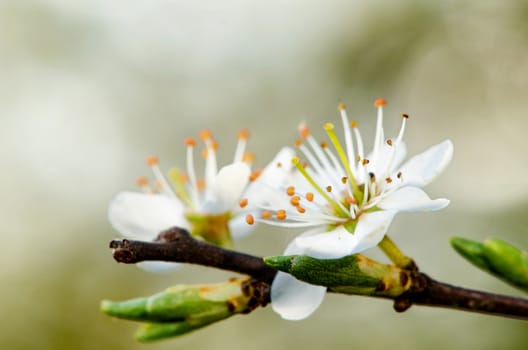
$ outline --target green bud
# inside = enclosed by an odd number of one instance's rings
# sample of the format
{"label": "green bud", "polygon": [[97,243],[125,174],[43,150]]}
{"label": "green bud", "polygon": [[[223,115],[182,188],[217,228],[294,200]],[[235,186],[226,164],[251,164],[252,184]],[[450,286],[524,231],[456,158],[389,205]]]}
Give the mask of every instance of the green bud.
{"label": "green bud", "polygon": [[312,284],[326,286],[332,291],[347,294],[373,295],[394,297],[400,295],[409,289],[411,285],[410,273],[393,265],[381,264],[362,255],[356,254],[337,259],[318,259],[303,255],[287,256],[276,256],[264,258],[265,263],[272,268],[288,273],[300,280]]}
{"label": "green bud", "polygon": [[483,270],[524,291],[528,291],[528,253],[504,241],[497,239],[487,239],[483,243],[461,238],[452,238],[450,241],[451,245],[465,258],[472,263]]}
{"label": "green bud", "polygon": [[255,280],[241,279],[232,279],[224,283],[204,285],[180,285],[169,288],[163,292],[144,298],[138,298],[121,302],[103,301],[101,305],[101,310],[108,315],[125,319],[148,322],[148,324],[141,328],[136,336],[138,340],[145,341],[157,340],[167,337],[180,335],[230,317],[236,314],[248,312],[260,305],[264,305],[266,301],[258,299],[256,290],[260,285]]}

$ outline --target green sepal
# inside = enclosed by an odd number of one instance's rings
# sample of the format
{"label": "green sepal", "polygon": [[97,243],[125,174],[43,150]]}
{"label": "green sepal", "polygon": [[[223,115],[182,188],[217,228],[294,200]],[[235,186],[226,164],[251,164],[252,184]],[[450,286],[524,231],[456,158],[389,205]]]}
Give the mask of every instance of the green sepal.
{"label": "green sepal", "polygon": [[290,274],[300,280],[312,284],[326,286],[332,291],[347,294],[398,296],[408,290],[411,284],[410,273],[393,265],[381,264],[362,255],[356,254],[337,259],[318,259],[303,255],[265,257],[264,262],[270,267]]}
{"label": "green sepal", "polygon": [[511,285],[528,292],[528,253],[502,240],[493,238],[485,240],[483,243],[461,238],[452,238],[450,241],[455,250],[472,263],[483,270]]}

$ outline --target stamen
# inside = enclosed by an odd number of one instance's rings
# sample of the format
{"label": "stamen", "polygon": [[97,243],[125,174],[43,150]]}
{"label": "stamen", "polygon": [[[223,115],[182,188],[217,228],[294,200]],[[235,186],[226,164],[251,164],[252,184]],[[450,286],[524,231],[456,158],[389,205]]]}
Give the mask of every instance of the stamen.
{"label": "stamen", "polygon": [[175,195],[167,181],[161,171],[158,165],[159,161],[158,157],[154,156],[149,156],[146,160],[147,163],[151,168],[154,174],[156,180],[159,185],[159,188],[166,194],[170,196],[174,197]]}
{"label": "stamen", "polygon": [[289,186],[286,191],[287,195],[289,196],[293,196],[295,194],[295,190],[294,186]]}
{"label": "stamen", "polygon": [[384,99],[376,99],[374,103],[378,110],[377,117],[376,131],[373,149],[373,153],[372,157],[373,163],[373,168],[375,169],[378,162],[384,138],[383,123],[383,108],[388,102]]}
{"label": "stamen", "polygon": [[[345,140],[345,144],[347,153],[347,158],[350,159],[354,159],[355,152],[352,138],[352,134],[350,128],[350,124],[348,121],[348,117],[345,109],[345,105],[344,103],[340,103],[338,107],[339,111],[340,111],[343,127]],[[356,172],[355,164],[352,164],[353,167],[352,172]]]}
{"label": "stamen", "polygon": [[326,189],[327,192],[332,192],[332,186],[327,186]]}
{"label": "stamen", "polygon": [[244,158],[248,137],[249,139],[249,131],[246,129],[240,129],[238,133],[238,140],[235,152],[234,161],[232,162],[240,162],[245,161],[245,156]]}
{"label": "stamen", "polygon": [[184,185],[187,180],[187,176],[181,173],[179,169],[175,168],[171,168],[169,171],[168,176],[172,183],[178,197],[184,202],[187,207],[193,208],[194,206],[190,197]]}
{"label": "stamen", "polygon": [[306,209],[302,207],[300,205],[296,207],[297,211],[301,214],[304,214],[306,211]]}
{"label": "stamen", "polygon": [[314,194],[311,192],[307,192],[305,196],[306,199],[310,202],[312,202],[314,199]]}
{"label": "stamen", "polygon": [[250,225],[253,225],[255,221],[253,215],[249,214],[247,215],[246,216],[246,223]]}
{"label": "stamen", "polygon": [[246,198],[242,198],[241,200],[240,198],[239,205],[241,208],[245,208],[248,204],[248,199]]}
{"label": "stamen", "polygon": [[346,177],[342,177],[341,180],[342,183],[345,184],[347,183],[348,178]]}
{"label": "stamen", "polygon": [[335,212],[342,216],[346,216],[347,214],[341,208],[338,203],[333,200],[314,180],[301,165],[298,157],[293,157],[292,162],[299,171],[311,185],[316,191],[322,195],[325,199],[333,208]]}
{"label": "stamen", "polygon": [[330,123],[324,124],[324,128],[328,135],[331,141],[335,148],[349,178],[349,182],[352,187],[354,192],[358,191],[358,186],[355,178],[352,172],[352,169],[350,165],[343,149],[334,131],[334,125]]}
{"label": "stamen", "polygon": [[386,166],[384,174],[389,174],[391,170],[392,164],[393,164],[397,148],[402,141],[404,135],[406,124],[408,118],[408,114],[402,114],[402,123],[398,136],[396,140],[389,156],[389,159]]}
{"label": "stamen", "polygon": [[[195,170],[194,161],[194,151],[195,143],[192,142],[188,143],[186,142],[187,146],[186,157],[186,166],[190,184],[190,196],[195,206],[198,207],[201,205],[198,193],[197,179]],[[192,204],[191,207],[195,207]]]}

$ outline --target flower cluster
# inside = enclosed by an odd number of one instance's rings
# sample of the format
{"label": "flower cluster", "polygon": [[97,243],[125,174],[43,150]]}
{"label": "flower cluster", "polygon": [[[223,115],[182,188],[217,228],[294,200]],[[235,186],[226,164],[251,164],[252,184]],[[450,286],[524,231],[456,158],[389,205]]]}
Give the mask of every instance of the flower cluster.
{"label": "flower cluster", "polygon": [[[246,223],[245,217],[248,212],[258,212],[257,205],[262,204],[266,201],[266,193],[274,193],[270,190],[274,184],[281,184],[288,173],[289,161],[293,154],[292,150],[288,148],[282,149],[271,163],[263,169],[250,170],[254,156],[245,150],[249,134],[247,130],[241,130],[238,134],[238,141],[233,162],[218,170],[216,158],[218,144],[209,130],[203,130],[199,136],[205,147],[202,154],[205,159],[204,176],[198,177],[194,162],[194,155],[197,144],[195,138],[186,138],[184,142],[186,147],[186,172],[176,168],[170,170],[167,178],[161,171],[158,158],[154,156],[148,157],[146,161],[152,170],[155,180],[151,186],[147,178],[141,177],[136,181],[142,192],[125,191],[117,194],[110,203],[108,215],[110,222],[116,230],[128,238],[149,241],[154,240],[161,231],[176,226],[189,230],[194,236],[210,243],[226,247],[232,247],[232,238],[236,239],[244,237],[252,231],[254,227]],[[147,270],[154,271],[169,270],[180,265],[176,263],[160,262],[143,262],[137,265]],[[248,203],[245,198],[256,197],[257,192],[259,200]]]}
{"label": "flower cluster", "polygon": [[[289,148],[282,149],[271,163],[262,171],[251,172],[249,163],[252,158],[245,155],[247,132],[241,132],[233,163],[217,171],[215,152],[216,144],[210,132],[203,132],[201,138],[205,145],[205,175],[203,180],[197,179],[192,154],[197,142],[187,138],[187,173],[173,169],[169,174],[172,187],[161,173],[156,157],[147,160],[157,181],[154,189],[143,178],[139,183],[146,193],[124,192],[117,195],[110,205],[109,216],[114,227],[127,237],[151,240],[162,230],[172,226],[178,226],[189,229],[192,234],[214,244],[230,247],[232,238],[246,235],[257,222],[283,227],[308,229],[289,244],[283,255],[305,255],[320,259],[334,259],[358,253],[378,245],[384,238],[393,219],[398,212],[431,211],[444,208],[450,203],[446,198],[432,199],[422,189],[443,171],[452,158],[453,148],[451,141],[446,140],[403,162],[406,157],[406,147],[403,141],[408,116],[403,113],[401,127],[395,138],[385,138],[383,120],[384,98],[374,102],[377,109],[376,130],[372,149],[368,154],[356,121],[349,121],[344,104],[339,105],[343,134],[342,140],[337,136],[334,124],[328,123],[323,126],[330,142],[317,142],[304,122],[298,127],[301,139],[296,142],[298,156]],[[327,287],[311,285],[298,280],[286,273],[279,272],[271,287],[272,308],[285,319],[298,320],[307,317],[321,304]]]}
{"label": "flower cluster", "polygon": [[[289,244],[283,255],[299,254],[324,259],[338,258],[361,252],[378,244],[384,237],[396,213],[408,211],[427,211],[443,209],[450,202],[446,199],[430,199],[421,188],[433,180],[450,162],[453,151],[452,141],[446,140],[413,157],[402,165],[407,152],[403,139],[408,116],[403,113],[401,127],[396,139],[385,139],[383,125],[383,107],[387,104],[383,98],[374,101],[378,111],[376,130],[372,151],[366,155],[357,122],[350,122],[343,104],[339,105],[344,134],[344,145],[338,138],[333,124],[327,123],[324,127],[333,149],[325,142],[318,143],[304,123],[299,126],[300,139],[296,145],[307,162],[302,162],[295,156],[292,161],[297,171],[289,179],[290,183],[284,188],[282,200],[277,200],[274,206],[266,206],[257,221],[288,228],[304,227],[309,229]],[[279,272],[272,286],[272,307],[284,318],[292,320],[303,319],[312,313],[322,301],[326,291],[325,287],[311,285],[300,281],[288,274]]]}

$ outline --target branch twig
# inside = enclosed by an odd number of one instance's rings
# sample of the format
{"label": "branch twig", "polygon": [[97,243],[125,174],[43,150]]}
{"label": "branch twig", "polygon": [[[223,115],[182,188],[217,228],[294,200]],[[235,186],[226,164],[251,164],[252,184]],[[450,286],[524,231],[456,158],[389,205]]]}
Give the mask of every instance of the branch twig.
{"label": "branch twig", "polygon": [[[113,249],[113,257],[118,262],[130,264],[146,261],[165,261],[195,264],[227,270],[248,275],[264,283],[271,284],[277,271],[266,265],[260,257],[225,249],[194,239],[187,231],[177,228],[172,228],[161,233],[155,242],[148,242],[128,240],[112,240],[109,247]],[[460,310],[528,320],[528,300],[462,288],[436,281],[425,274],[415,270],[412,275],[413,285],[409,291],[394,299],[394,309],[399,312],[403,312],[414,304]]]}

